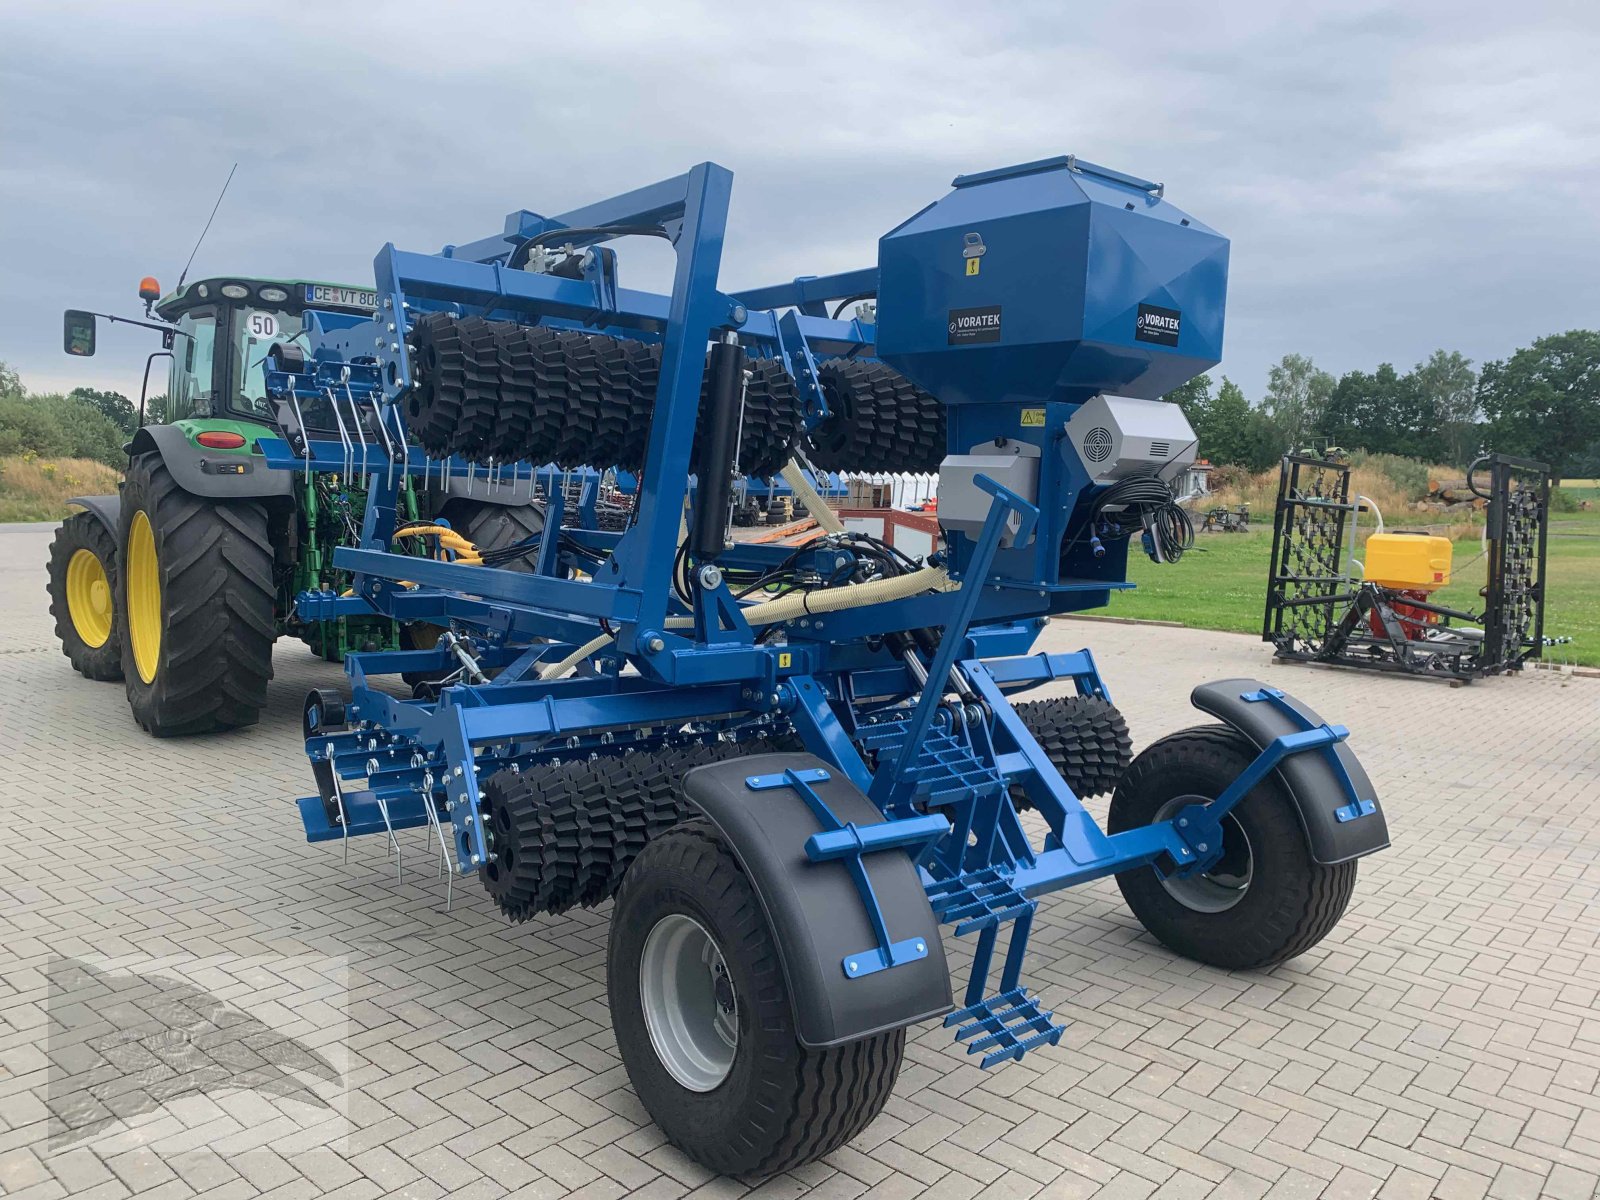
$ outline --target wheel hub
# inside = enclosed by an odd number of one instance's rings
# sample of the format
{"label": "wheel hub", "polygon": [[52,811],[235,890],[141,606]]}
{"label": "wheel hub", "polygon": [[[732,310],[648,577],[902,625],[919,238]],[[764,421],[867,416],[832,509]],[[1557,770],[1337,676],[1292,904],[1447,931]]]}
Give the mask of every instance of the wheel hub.
{"label": "wheel hub", "polygon": [[641,1003],[649,1036],[658,1059],[677,1082],[693,1092],[710,1092],[720,1085],[731,1071],[738,1042],[738,1000],[721,951],[704,927],[686,914],[670,914],[660,919],[646,937],[640,959],[640,987]]}
{"label": "wheel hub", "polygon": [[[1187,875],[1162,876],[1162,885],[1172,897],[1189,909],[1203,913],[1220,913],[1232,908],[1243,899],[1253,876],[1253,852],[1247,835],[1237,820],[1230,813],[1221,820],[1222,840],[1221,854],[1207,870]],[[1187,807],[1210,804],[1210,798],[1193,795],[1183,795],[1167,801],[1155,814],[1155,821],[1173,820]]]}
{"label": "wheel hub", "polygon": [[160,658],[162,629],[160,573],[153,530],[147,513],[141,510],[134,513],[129,529],[125,564],[128,632],[136,669],[141,680],[148,685],[155,681]]}
{"label": "wheel hub", "polygon": [[67,606],[72,623],[78,635],[88,647],[98,649],[109,640],[112,624],[112,604],[110,587],[104,567],[99,558],[90,549],[77,549],[68,561],[66,577]]}

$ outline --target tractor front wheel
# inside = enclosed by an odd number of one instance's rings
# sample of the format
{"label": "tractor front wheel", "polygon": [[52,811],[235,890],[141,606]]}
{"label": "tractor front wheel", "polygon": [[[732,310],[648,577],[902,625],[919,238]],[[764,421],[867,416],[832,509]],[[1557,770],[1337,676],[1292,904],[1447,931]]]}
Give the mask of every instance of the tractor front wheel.
{"label": "tractor front wheel", "polygon": [[264,506],[254,501],[224,501],[194,496],[180,488],[157,454],[142,454],[131,462],[122,494],[120,541],[124,551],[118,586],[123,605],[122,665],[130,706],[140,725],[157,737],[204,733],[254,724],[266,700],[275,637],[273,559]]}
{"label": "tractor front wheel", "polygon": [[[1152,866],[1118,873],[1116,880],[1131,910],[1149,932],[1176,953],[1209,965],[1229,969],[1262,969],[1301,954],[1322,940],[1336,925],[1351,898],[1356,878],[1355,861],[1328,866],[1314,862],[1296,807],[1276,775],[1271,775],[1244,797],[1222,821],[1222,856],[1203,873],[1162,877]],[[1208,726],[1181,731],[1157,742],[1136,757],[1118,785],[1109,808],[1107,829],[1112,835],[1175,817],[1185,806],[1213,801],[1252,763],[1258,752],[1254,744],[1229,726]]]}
{"label": "tractor front wheel", "polygon": [[652,1117],[673,1144],[714,1172],[770,1176],[832,1152],[860,1132],[879,1114],[894,1087],[904,1051],[904,1029],[829,1048],[807,1048],[797,1041],[789,996],[772,931],[749,879],[710,823],[702,819],[681,824],[651,840],[624,875],[611,918],[608,948],[608,993],[617,1045],[633,1086]]}
{"label": "tractor front wheel", "polygon": [[86,512],[70,515],[58,529],[51,545],[47,588],[50,598],[50,608],[63,651],[76,671],[92,680],[114,681],[122,678],[117,591],[117,544],[111,531],[94,515]]}

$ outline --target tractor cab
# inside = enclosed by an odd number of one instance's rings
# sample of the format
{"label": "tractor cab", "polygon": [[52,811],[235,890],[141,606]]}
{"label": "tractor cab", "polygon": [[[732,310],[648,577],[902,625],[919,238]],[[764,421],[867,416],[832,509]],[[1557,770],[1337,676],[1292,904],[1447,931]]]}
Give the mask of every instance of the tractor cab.
{"label": "tractor cab", "polygon": [[[376,306],[375,291],[342,285],[304,281],[219,278],[190,283],[152,305],[155,315],[172,324],[177,330],[168,384],[167,418],[173,421],[207,416],[271,424],[274,420],[273,406],[267,399],[264,381],[267,353],[274,344],[305,344],[304,313],[310,308],[369,316]],[[305,423],[315,429],[333,429],[332,419],[318,420],[319,410],[309,397]]]}
{"label": "tractor cab", "polygon": [[[163,348],[148,359],[140,402],[151,391],[150,374],[157,357],[170,357],[163,421],[241,421],[264,425],[274,424],[274,409],[266,397],[264,364],[273,344],[306,344],[305,313],[312,309],[366,318],[377,307],[374,290],[314,281],[218,277],[187,283],[162,298],[158,282],[147,276],[138,289],[151,322],[76,310],[65,313],[64,351],[81,358],[95,354],[96,319],[154,329],[162,334]],[[325,403],[308,396],[303,414],[307,428],[330,432],[335,424]]]}

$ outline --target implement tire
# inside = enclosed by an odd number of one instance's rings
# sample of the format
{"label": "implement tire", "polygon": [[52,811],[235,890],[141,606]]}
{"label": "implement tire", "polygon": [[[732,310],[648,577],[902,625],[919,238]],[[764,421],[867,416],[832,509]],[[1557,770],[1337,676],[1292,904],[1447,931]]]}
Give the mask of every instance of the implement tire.
{"label": "implement tire", "polygon": [[73,668],[87,678],[100,681],[122,680],[120,636],[121,612],[117,602],[117,548],[115,538],[98,517],[84,511],[67,517],[58,528],[50,549],[47,589],[57,636]]}
{"label": "implement tire", "polygon": [[198,734],[255,724],[265,703],[275,637],[273,559],[265,507],[254,500],[226,501],[197,497],[179,487],[157,453],[146,453],[132,459],[122,494],[120,544],[125,548],[118,585],[123,614],[122,665],[130,707],[139,724],[156,737]]}
{"label": "implement tire", "polygon": [[[1263,969],[1308,951],[1334,929],[1349,902],[1357,876],[1355,860],[1330,866],[1315,863],[1295,805],[1274,772],[1247,794],[1223,821],[1223,857],[1202,874],[1162,878],[1152,866],[1121,872],[1115,878],[1132,912],[1153,936],[1180,955],[1212,966],[1236,970]],[[1220,725],[1186,729],[1155,742],[1136,758],[1117,787],[1109,808],[1107,831],[1114,835],[1172,817],[1182,806],[1215,800],[1259,754],[1256,746],[1235,729]]]}
{"label": "implement tire", "polygon": [[651,841],[630,867],[617,894],[608,940],[608,996],[618,1048],[636,1093],[669,1140],[691,1158],[718,1174],[766,1176],[796,1167],[834,1151],[865,1128],[881,1111],[892,1092],[904,1054],[904,1028],[833,1047],[807,1048],[796,1037],[790,999],[772,931],[751,882],[709,821],[686,821]]}

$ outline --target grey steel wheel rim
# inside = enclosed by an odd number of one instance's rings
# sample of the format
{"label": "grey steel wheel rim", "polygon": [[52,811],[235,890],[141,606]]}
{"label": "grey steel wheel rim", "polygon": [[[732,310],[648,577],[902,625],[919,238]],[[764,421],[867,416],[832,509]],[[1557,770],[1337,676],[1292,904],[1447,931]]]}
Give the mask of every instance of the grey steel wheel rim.
{"label": "grey steel wheel rim", "polygon": [[699,923],[685,914],[669,914],[657,921],[646,937],[640,960],[640,997],[647,1030],[658,1059],[677,1082],[689,1090],[702,1093],[716,1089],[730,1074],[738,1044],[738,1006],[725,961],[717,944]]}
{"label": "grey steel wheel rim", "polygon": [[[1162,877],[1161,882],[1166,891],[1181,904],[1193,911],[1210,914],[1220,913],[1231,909],[1243,899],[1253,876],[1254,855],[1249,839],[1240,823],[1230,814],[1222,819],[1225,851],[1223,860],[1209,871],[1187,876]],[[1192,805],[1210,803],[1210,798],[1186,794],[1169,800],[1157,811],[1153,823],[1174,819],[1181,810]]]}

